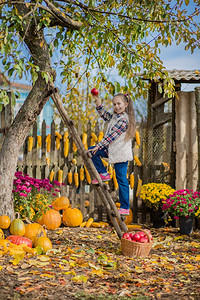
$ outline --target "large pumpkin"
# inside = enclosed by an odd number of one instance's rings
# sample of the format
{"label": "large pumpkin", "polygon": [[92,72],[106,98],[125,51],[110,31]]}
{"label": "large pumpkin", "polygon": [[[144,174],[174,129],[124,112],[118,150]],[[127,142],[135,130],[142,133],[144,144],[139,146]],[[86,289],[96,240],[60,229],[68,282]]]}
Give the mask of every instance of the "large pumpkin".
{"label": "large pumpkin", "polygon": [[75,227],[80,225],[83,221],[83,216],[81,211],[77,208],[67,208],[63,213],[62,220],[63,218],[63,224],[70,227]]}
{"label": "large pumpkin", "polygon": [[0,228],[5,229],[7,229],[10,225],[11,221],[9,217],[5,215],[1,215],[3,216],[0,216]]}
{"label": "large pumpkin", "polygon": [[28,238],[34,243],[36,239],[37,238],[41,236],[46,237],[46,232],[45,230],[40,224],[36,223],[33,223],[25,225],[25,232],[24,236]]}
{"label": "large pumpkin", "polygon": [[15,219],[11,222],[9,230],[12,236],[13,235],[24,236],[25,232],[25,225],[23,221],[21,219],[17,218],[18,219]]}
{"label": "large pumpkin", "polygon": [[59,210],[64,210],[68,208],[70,204],[70,202],[68,198],[64,196],[63,196],[56,198],[56,199],[52,204],[54,209]]}
{"label": "large pumpkin", "polygon": [[52,244],[49,238],[45,237],[41,237],[37,238],[34,244],[35,247],[39,247],[38,246],[42,248],[42,249],[45,254],[48,250],[52,249]]}
{"label": "large pumpkin", "polygon": [[29,239],[25,237],[15,235],[11,235],[6,238],[12,243],[18,245],[22,244],[26,244],[28,247],[32,248],[32,241]]}
{"label": "large pumpkin", "polygon": [[[133,217],[133,213],[131,209],[129,207],[129,215],[125,216],[125,221],[124,221],[126,225],[130,225],[132,223]],[[121,204],[118,202],[116,202],[117,209],[118,207],[119,209]]]}
{"label": "large pumpkin", "polygon": [[53,209],[51,209],[47,211],[45,212],[47,213],[43,214],[42,221],[43,225],[45,225],[45,226],[48,230],[52,229],[56,229],[56,228],[60,227],[61,223],[61,216],[59,212]]}

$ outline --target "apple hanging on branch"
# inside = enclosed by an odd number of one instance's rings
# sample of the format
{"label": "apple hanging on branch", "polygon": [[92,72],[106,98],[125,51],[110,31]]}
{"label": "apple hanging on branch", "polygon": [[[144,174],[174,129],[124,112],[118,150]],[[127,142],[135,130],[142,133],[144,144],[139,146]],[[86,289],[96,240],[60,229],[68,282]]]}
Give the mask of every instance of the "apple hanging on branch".
{"label": "apple hanging on branch", "polygon": [[91,91],[91,94],[95,96],[99,95],[98,94],[98,90],[95,88],[94,87]]}

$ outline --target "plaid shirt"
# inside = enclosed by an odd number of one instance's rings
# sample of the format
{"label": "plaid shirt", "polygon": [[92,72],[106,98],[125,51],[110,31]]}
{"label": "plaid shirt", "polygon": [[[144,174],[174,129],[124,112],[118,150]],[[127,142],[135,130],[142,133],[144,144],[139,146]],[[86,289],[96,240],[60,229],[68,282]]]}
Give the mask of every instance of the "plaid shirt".
{"label": "plaid shirt", "polygon": [[[110,129],[104,137],[96,146],[97,146],[99,150],[105,147],[105,151],[108,155],[107,147],[108,149],[109,144],[116,140],[123,132],[125,132],[128,126],[128,123],[126,119],[124,118],[119,119],[121,120],[116,120],[116,124]],[[104,111],[103,105],[99,105],[101,106],[96,107],[97,110],[101,118],[102,118],[106,121],[110,121],[113,115],[105,110]],[[116,117],[118,118],[122,115],[120,114],[116,114]]]}

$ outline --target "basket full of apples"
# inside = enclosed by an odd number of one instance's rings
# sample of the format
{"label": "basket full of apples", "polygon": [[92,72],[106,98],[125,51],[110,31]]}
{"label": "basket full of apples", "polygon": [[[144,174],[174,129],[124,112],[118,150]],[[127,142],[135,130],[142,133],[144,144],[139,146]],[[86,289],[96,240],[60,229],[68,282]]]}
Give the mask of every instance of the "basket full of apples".
{"label": "basket full of apples", "polygon": [[123,255],[133,258],[134,257],[143,257],[148,256],[152,247],[153,243],[153,238],[151,234],[150,230],[146,229],[136,228],[135,227],[134,232],[128,232],[124,233],[121,239],[121,248]]}

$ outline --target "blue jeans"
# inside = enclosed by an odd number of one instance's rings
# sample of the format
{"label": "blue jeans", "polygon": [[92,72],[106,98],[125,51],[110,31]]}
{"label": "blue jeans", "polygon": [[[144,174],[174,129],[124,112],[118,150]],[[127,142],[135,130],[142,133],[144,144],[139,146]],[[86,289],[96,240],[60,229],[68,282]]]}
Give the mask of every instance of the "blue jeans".
{"label": "blue jeans", "polygon": [[[121,205],[120,208],[127,209],[129,209],[129,186],[127,176],[126,178],[127,173],[128,161],[127,162],[115,163],[114,166],[115,171],[117,180],[119,187],[119,200]],[[97,151],[91,158],[96,169],[97,169],[98,173],[106,173],[107,171],[105,167],[102,162],[101,157],[103,158],[107,158],[108,156],[106,152],[105,153],[104,148],[102,149]],[[94,146],[93,146],[88,149],[90,149],[94,148]]]}

